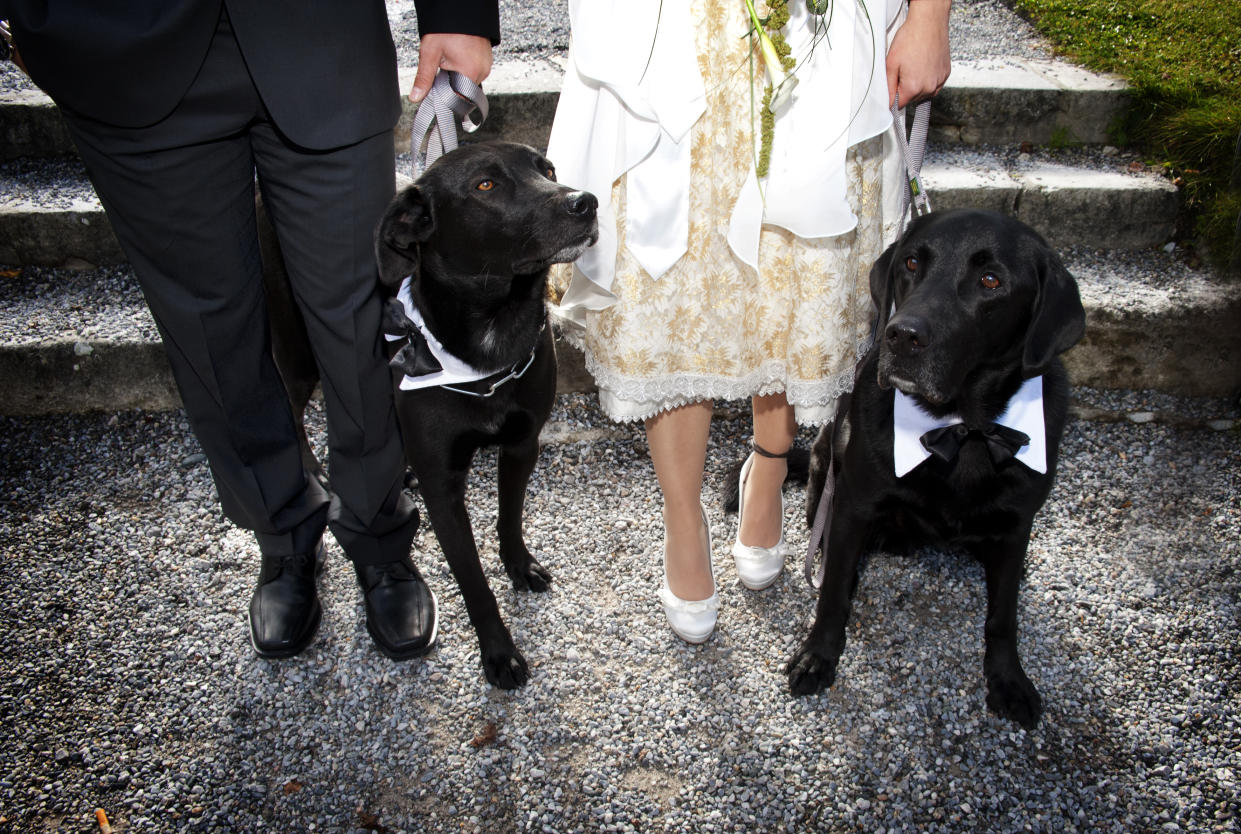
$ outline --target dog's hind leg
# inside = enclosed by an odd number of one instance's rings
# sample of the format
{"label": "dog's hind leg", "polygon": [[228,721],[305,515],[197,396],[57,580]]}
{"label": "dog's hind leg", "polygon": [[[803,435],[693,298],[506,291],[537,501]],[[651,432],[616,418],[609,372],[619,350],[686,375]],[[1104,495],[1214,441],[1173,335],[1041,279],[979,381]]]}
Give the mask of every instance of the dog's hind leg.
{"label": "dog's hind leg", "polygon": [[861,556],[866,542],[869,525],[866,519],[847,512],[848,500],[842,500],[841,487],[838,483],[832,523],[829,536],[825,575],[820,591],[814,623],[809,634],[798,651],[789,661],[786,667],[790,690],[795,695],[813,694],[833,684],[839,659],[845,647],[847,623],[851,612],[852,597],[856,588]]}
{"label": "dog's hind leg", "polygon": [[498,462],[498,490],[499,494],[497,530],[500,546],[500,557],[516,590],[548,591],[552,576],[530,553],[524,541],[522,526],[527,485],[538,458],[538,441],[536,436],[519,444],[501,447]]}
{"label": "dog's hind leg", "polygon": [[987,706],[1000,716],[1015,721],[1027,729],[1033,729],[1038,723],[1041,713],[1041,697],[1021,666],[1017,643],[1017,615],[1018,597],[1029,533],[1027,526],[1017,536],[1005,537],[994,550],[982,556],[988,596],[985,629],[984,673],[987,687]]}

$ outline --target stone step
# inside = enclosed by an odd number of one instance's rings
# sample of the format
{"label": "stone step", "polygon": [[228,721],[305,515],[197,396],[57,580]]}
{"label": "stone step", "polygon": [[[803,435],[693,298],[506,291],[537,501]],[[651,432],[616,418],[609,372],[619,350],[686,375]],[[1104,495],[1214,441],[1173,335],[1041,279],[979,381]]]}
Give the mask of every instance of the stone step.
{"label": "stone step", "polygon": [[[175,408],[179,402],[157,333],[128,266],[85,271],[30,267],[19,275],[0,278],[0,415]],[[1099,388],[1154,389],[1175,393],[1206,396],[1235,395],[1241,385],[1241,284],[1225,281],[1209,271],[1187,267],[1178,257],[1162,252],[1098,252],[1074,249],[1066,253],[1066,263],[1079,282],[1088,320],[1086,338],[1064,357],[1074,383]],[[558,342],[560,391],[581,391],[593,388],[580,352],[562,340]]]}
{"label": "stone step", "polygon": [[999,57],[993,59],[955,62],[947,85],[932,107],[931,141],[943,143],[957,142],[969,145],[1020,145],[1024,143],[1059,146],[1113,144],[1110,134],[1131,104],[1126,84],[1116,76],[1102,75],[1062,61]]}
{"label": "stone step", "polygon": [[[932,110],[932,137],[933,142],[1002,145],[1029,143],[1036,145],[1107,144],[1109,129],[1129,106],[1125,83],[1063,62],[1002,57],[993,59],[955,62],[949,81]],[[491,115],[479,135],[500,136],[545,149],[564,71],[553,61],[544,61],[498,61],[485,85]],[[48,97],[35,89],[0,93],[0,161],[75,155],[74,147],[58,111]],[[404,114],[394,133],[397,150],[407,151],[414,106],[403,98]],[[410,89],[414,70],[400,71],[400,90]]]}
{"label": "stone step", "polygon": [[[1162,245],[1174,232],[1178,202],[1177,189],[1165,179],[1147,171],[1129,171],[1130,162],[1122,155],[1107,156],[1097,151],[1023,154],[1014,149],[945,147],[930,147],[924,167],[924,180],[934,208],[970,206],[991,208],[1017,216],[1045,235],[1056,247],[1076,245],[1107,249],[1137,249]],[[125,262],[106,217],[78,160],[19,160],[0,167],[0,265],[105,265]],[[398,172],[408,174],[408,162],[402,162]]]}
{"label": "stone step", "polygon": [[23,158],[51,158],[77,155],[72,139],[58,110],[50,98],[37,89],[24,89],[13,91],[5,91],[0,97],[0,162]]}
{"label": "stone step", "polygon": [[1003,148],[930,147],[922,169],[923,182],[934,210],[963,207],[989,208],[1019,218],[1040,232],[1054,247],[1081,246],[1103,249],[1134,250],[1163,245],[1175,232],[1180,197],[1174,184],[1125,155],[1083,150],[1055,152],[1022,153],[1015,147]]}
{"label": "stone step", "polygon": [[[127,265],[85,270],[37,267],[6,271],[0,279],[0,415],[20,415],[128,410],[165,410],[181,406],[155,322],[143,300],[136,277]],[[563,391],[584,391],[593,387],[579,352],[562,341],[557,345],[561,356],[558,388]]]}
{"label": "stone step", "polygon": [[1075,249],[1065,253],[1065,264],[1077,280],[1087,316],[1086,337],[1063,357],[1073,383],[1097,388],[1152,389],[1173,393],[1236,397],[1241,390],[1241,282],[1204,267],[1192,268],[1175,254],[1158,251],[1090,251]]}

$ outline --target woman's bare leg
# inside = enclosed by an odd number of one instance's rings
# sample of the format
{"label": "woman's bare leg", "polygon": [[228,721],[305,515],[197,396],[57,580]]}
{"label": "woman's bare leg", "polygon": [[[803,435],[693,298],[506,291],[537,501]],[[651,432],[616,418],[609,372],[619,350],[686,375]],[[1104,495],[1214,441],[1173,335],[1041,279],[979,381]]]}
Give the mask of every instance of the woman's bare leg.
{"label": "woman's bare leg", "polygon": [[708,400],[663,412],[646,421],[646,431],[651,457],[664,501],[666,564],[669,588],[676,597],[687,600],[709,599],[714,589],[707,552],[708,537],[701,515],[701,492],[713,404]]}

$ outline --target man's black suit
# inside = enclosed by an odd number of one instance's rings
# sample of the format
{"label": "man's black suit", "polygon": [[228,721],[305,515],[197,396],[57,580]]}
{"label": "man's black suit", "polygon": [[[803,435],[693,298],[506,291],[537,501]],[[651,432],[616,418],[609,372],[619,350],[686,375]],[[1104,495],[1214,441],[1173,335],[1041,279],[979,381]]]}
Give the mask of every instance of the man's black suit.
{"label": "man's black suit", "polygon": [[[188,414],[207,455],[226,514],[239,525],[255,531],[264,555],[308,553],[329,519],[333,533],[355,564],[380,564],[408,556],[416,521],[411,501],[402,493],[403,465],[388,368],[381,348],[372,233],[394,190],[393,129],[400,111],[395,52],[383,0],[0,0],[0,17],[7,17],[31,77],[60,105],[112,225],[132,264],[160,330]],[[302,308],[321,373],[329,428],[331,500],[302,467],[293,419],[270,353],[252,192],[256,172],[280,240],[295,295]],[[497,0],[420,0],[420,31],[482,35],[499,42]]]}
{"label": "man's black suit", "polygon": [[[246,0],[225,3],[221,0],[0,0],[0,17],[11,20],[24,61],[34,79],[61,107],[115,126],[146,127],[171,113],[200,69],[224,4],[252,77],[277,126],[296,143],[311,150],[338,147],[391,128],[399,114],[394,53],[385,6],[381,0]],[[495,0],[418,0],[416,4],[420,33],[473,33],[499,43],[498,7]]]}

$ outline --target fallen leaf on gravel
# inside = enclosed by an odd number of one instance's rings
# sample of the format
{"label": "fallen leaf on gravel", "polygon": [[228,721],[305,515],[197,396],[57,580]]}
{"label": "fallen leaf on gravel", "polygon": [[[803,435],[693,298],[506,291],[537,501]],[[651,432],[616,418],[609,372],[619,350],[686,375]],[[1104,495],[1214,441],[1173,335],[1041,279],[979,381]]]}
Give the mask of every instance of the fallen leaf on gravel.
{"label": "fallen leaf on gravel", "polygon": [[472,746],[476,748],[493,743],[496,739],[497,735],[497,728],[495,724],[489,722],[483,728],[470,742]]}
{"label": "fallen leaf on gravel", "polygon": [[386,832],[389,830],[380,823],[378,814],[373,814],[358,810],[359,827],[368,830],[378,832]]}

